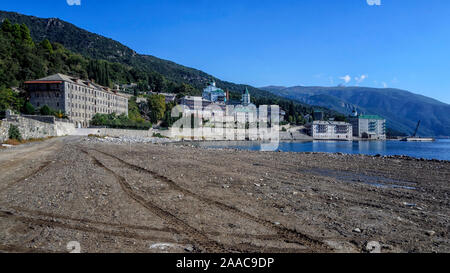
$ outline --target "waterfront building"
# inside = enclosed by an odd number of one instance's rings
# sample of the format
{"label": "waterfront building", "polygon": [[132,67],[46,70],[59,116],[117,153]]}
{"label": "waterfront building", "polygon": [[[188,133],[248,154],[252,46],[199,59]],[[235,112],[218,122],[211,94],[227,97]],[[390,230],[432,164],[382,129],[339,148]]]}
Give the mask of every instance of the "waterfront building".
{"label": "waterfront building", "polygon": [[386,140],[386,120],[378,115],[361,115],[357,117],[350,118],[350,122],[353,128],[353,136],[361,138],[380,140]]}
{"label": "waterfront building", "polygon": [[314,121],[311,126],[310,131],[311,129],[311,135],[314,139],[321,140],[342,140],[353,141],[353,129],[351,124],[345,122],[329,121]]}
{"label": "waterfront building", "polygon": [[27,90],[30,102],[34,107],[39,108],[45,105],[53,109],[64,112],[73,123],[79,128],[84,127],[88,127],[93,116],[98,113],[105,114],[117,113],[118,115],[123,114],[128,115],[128,98],[114,90],[97,84],[91,81],[81,79],[61,74],[56,74],[41,79],[25,82],[25,89]]}

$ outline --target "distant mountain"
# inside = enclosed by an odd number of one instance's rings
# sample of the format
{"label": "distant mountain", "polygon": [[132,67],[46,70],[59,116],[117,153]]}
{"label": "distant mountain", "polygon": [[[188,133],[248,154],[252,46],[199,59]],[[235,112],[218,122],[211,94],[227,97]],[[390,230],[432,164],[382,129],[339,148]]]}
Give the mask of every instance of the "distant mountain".
{"label": "distant mountain", "polygon": [[346,114],[351,114],[355,107],[360,113],[381,115],[388,120],[388,127],[410,134],[414,131],[418,121],[422,121],[419,131],[419,135],[424,136],[450,136],[450,105],[425,96],[420,95],[407,91],[396,89],[384,89],[361,87],[305,87],[301,86],[291,87],[276,87],[271,86],[260,88],[283,97],[309,104],[322,106]]}

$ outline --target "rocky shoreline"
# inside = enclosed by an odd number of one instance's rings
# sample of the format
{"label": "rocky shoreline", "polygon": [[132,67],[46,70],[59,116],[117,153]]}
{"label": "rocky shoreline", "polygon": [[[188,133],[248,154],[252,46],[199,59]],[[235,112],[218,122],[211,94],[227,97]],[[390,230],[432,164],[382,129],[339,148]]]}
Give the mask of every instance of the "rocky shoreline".
{"label": "rocky shoreline", "polygon": [[66,243],[73,241],[79,241],[83,252],[288,252],[371,252],[374,241],[382,252],[450,252],[449,228],[450,224],[450,162],[420,160],[404,157],[392,157],[315,153],[293,153],[264,152],[224,149],[207,149],[170,143],[114,143],[109,139],[66,137],[0,151],[0,182],[0,251],[19,249],[27,249],[39,252],[67,252]]}

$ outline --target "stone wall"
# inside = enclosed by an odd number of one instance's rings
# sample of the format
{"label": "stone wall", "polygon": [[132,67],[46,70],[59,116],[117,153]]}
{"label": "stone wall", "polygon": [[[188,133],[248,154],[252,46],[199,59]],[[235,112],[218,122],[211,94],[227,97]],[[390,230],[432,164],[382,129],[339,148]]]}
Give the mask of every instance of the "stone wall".
{"label": "stone wall", "polygon": [[153,135],[153,130],[127,130],[123,129],[101,128],[79,128],[81,129],[76,129],[72,135],[81,136],[96,135],[100,136],[121,137],[136,137],[145,138],[152,137]]}
{"label": "stone wall", "polygon": [[31,116],[26,116],[14,115],[8,112],[5,119],[2,120],[0,126],[0,142],[8,141],[9,135],[9,129],[12,124],[18,127],[20,132],[23,139],[43,138],[47,137],[56,136],[71,135],[75,130],[75,126],[71,123],[57,120],[53,117]]}

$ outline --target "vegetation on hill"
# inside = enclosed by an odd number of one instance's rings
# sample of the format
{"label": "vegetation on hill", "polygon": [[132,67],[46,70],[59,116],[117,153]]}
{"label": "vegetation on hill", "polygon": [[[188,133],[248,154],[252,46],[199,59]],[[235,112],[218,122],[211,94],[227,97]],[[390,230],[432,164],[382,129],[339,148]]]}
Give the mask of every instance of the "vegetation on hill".
{"label": "vegetation on hill", "polygon": [[[118,42],[79,28],[71,24],[55,18],[46,19],[23,15],[17,13],[0,11],[0,20],[7,19],[13,22],[27,25],[31,31],[31,37],[36,41],[50,40],[52,46],[57,45],[67,48],[66,53],[70,52],[82,58],[84,62],[74,57],[76,66],[71,63],[70,69],[58,71],[67,74],[74,74],[83,77],[87,75],[102,84],[125,84],[134,82],[138,84],[137,91],[145,91],[149,89],[158,92],[178,93],[180,97],[186,95],[199,95],[204,87],[212,80],[216,81],[218,87],[230,91],[231,98],[240,98],[242,91],[248,88],[255,104],[278,104],[286,111],[291,105],[291,101],[263,90],[249,86],[223,81],[196,69],[186,67],[173,62],[160,59],[153,56],[139,54]],[[289,110],[292,122],[299,124],[303,123],[302,117],[313,112],[313,106],[295,101],[293,108]],[[323,110],[327,116],[338,116],[338,112],[321,107],[314,108]],[[85,71],[85,75],[76,74]],[[96,65],[89,64],[96,61]]]}
{"label": "vegetation on hill", "polygon": [[150,119],[151,121],[156,123],[158,121],[163,119],[166,111],[166,106],[165,97],[162,95],[152,95],[148,97],[148,103],[150,111]]}
{"label": "vegetation on hill", "polygon": [[123,129],[149,130],[152,125],[150,122],[142,121],[144,122],[138,122],[129,118],[125,114],[117,115],[115,113],[109,114],[100,114],[98,113],[92,118],[91,125],[96,126],[112,128]]}

